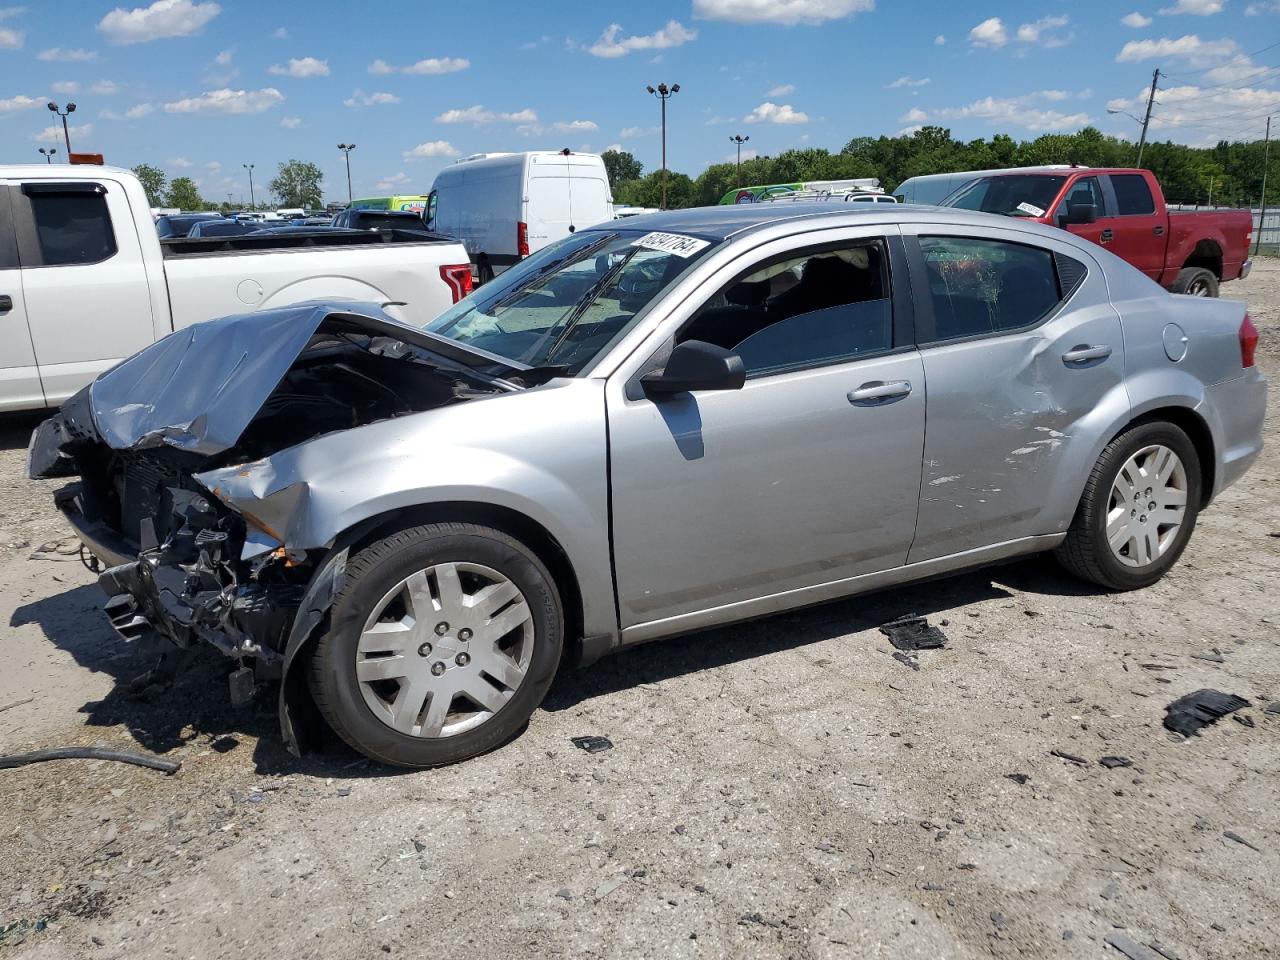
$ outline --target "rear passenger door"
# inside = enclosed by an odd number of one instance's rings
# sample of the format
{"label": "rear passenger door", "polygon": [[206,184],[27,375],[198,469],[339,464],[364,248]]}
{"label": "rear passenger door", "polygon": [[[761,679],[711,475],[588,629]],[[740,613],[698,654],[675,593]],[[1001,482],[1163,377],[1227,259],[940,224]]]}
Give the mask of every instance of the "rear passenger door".
{"label": "rear passenger door", "polygon": [[29,330],[20,268],[10,206],[10,186],[0,180],[0,410],[37,409],[45,405]]}
{"label": "rear passenger door", "polygon": [[1123,383],[1123,347],[1120,325],[1096,262],[1072,246],[1022,231],[986,229],[979,235],[954,226],[903,226],[912,263],[917,337],[923,361],[927,395],[926,435],[919,519],[908,562],[914,563],[1024,537],[1059,533],[1067,528],[1094,458],[1101,431],[1129,406]]}
{"label": "rear passenger door", "polygon": [[1164,269],[1167,244],[1167,213],[1157,216],[1155,199],[1146,177],[1139,173],[1112,174],[1105,178],[1109,187],[1109,200],[1113,213],[1105,225],[1104,238],[1109,234],[1110,238],[1104,244],[1110,251],[1158,282]]}

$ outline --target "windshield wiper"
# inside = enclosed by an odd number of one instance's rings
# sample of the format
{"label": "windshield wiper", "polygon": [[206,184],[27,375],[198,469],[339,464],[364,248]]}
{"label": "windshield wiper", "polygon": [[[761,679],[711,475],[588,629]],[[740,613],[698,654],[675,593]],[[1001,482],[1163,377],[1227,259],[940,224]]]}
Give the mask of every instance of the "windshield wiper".
{"label": "windshield wiper", "polygon": [[[622,270],[639,251],[640,247],[633,247],[594,284],[588,289],[566,321],[563,329],[552,343],[544,358],[544,362],[548,362],[559,350],[598,296],[614,282]],[[555,328],[551,327],[526,355],[529,359],[537,355],[537,351]]]}

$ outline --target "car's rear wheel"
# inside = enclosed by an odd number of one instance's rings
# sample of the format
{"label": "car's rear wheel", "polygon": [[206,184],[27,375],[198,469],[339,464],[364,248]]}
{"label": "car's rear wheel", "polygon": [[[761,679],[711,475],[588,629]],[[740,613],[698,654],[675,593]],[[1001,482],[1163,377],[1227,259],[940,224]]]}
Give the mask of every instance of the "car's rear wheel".
{"label": "car's rear wheel", "polygon": [[1215,274],[1208,269],[1196,267],[1188,267],[1181,270],[1178,275],[1173,286],[1172,292],[1186,295],[1202,297],[1219,297],[1219,282]]}
{"label": "car's rear wheel", "polygon": [[469,523],[426,524],[393,534],[364,548],[348,564],[345,585],[332,606],[330,627],[318,641],[311,660],[310,686],[318,708],[336,733],[357,750],[386,763],[411,767],[429,767],[464,760],[500,745],[521,729],[544,697],[558,667],[562,646],[562,611],[553,579],[532,551],[500,531]]}
{"label": "car's rear wheel", "polygon": [[1162,577],[1176,562],[1194,529],[1201,499],[1202,482],[1200,462],[1193,444],[1183,430],[1169,422],[1151,421],[1135,425],[1113,440],[1100,456],[1090,476],[1064,543],[1054,553],[1068,571],[1110,589],[1127,590],[1148,586]]}

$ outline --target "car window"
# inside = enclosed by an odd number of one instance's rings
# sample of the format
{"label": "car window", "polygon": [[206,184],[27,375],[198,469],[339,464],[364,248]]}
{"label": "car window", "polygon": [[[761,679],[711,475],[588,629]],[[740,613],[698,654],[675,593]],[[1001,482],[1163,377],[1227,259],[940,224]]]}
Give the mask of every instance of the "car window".
{"label": "car window", "polygon": [[16,241],[10,210],[9,188],[0,184],[0,270],[17,268],[19,264],[17,252]]}
{"label": "car window", "polygon": [[892,347],[892,320],[886,252],[881,240],[797,252],[782,260],[774,260],[734,280],[704,304],[685,326],[677,340],[702,340],[730,349],[741,357],[749,377],[804,367],[834,363],[885,351]]}
{"label": "car window", "polygon": [[1040,217],[1049,209],[1067,177],[1059,175],[1020,174],[983,177],[972,181],[943,200],[941,206],[1000,214],[1016,217]]}
{"label": "car window", "polygon": [[1077,181],[1072,186],[1057,210],[1060,215],[1065,215],[1071,205],[1080,204],[1092,204],[1096,209],[1097,218],[1108,216],[1105,200],[1099,181],[1096,177],[1085,177]]}
{"label": "car window", "polygon": [[1029,327],[1043,320],[1064,299],[1052,252],[1028,245],[972,238],[924,236],[919,238],[932,305],[934,329],[931,336],[922,328],[921,342],[939,342],[981,335],[993,335]]}
{"label": "car window", "polygon": [[28,197],[35,225],[43,266],[90,264],[105,261],[117,252],[104,189],[94,193],[78,190],[74,192],[31,192]]}
{"label": "car window", "polygon": [[1110,179],[1116,197],[1119,216],[1140,215],[1148,215],[1155,212],[1154,198],[1145,177],[1139,174],[1111,174]]}

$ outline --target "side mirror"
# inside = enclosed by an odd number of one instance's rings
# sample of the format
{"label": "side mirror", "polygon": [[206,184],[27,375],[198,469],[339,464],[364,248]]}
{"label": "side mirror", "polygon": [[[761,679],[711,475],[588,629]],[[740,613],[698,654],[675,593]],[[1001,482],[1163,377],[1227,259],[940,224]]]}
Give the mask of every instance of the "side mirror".
{"label": "side mirror", "polygon": [[1062,219],[1064,225],[1082,225],[1095,223],[1097,219],[1097,209],[1095,205],[1090,203],[1073,203],[1068,205],[1067,210]]}
{"label": "side mirror", "polygon": [[745,382],[745,369],[742,359],[736,354],[720,346],[698,340],[689,340],[677,345],[670,355],[663,371],[646,374],[640,381],[645,394],[651,397],[700,390],[734,390],[742,388]]}

